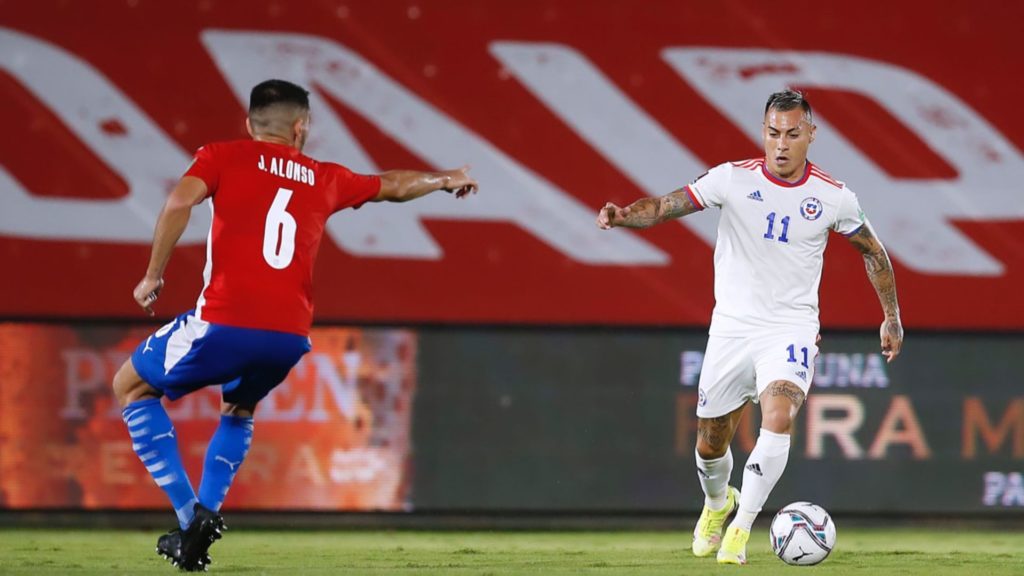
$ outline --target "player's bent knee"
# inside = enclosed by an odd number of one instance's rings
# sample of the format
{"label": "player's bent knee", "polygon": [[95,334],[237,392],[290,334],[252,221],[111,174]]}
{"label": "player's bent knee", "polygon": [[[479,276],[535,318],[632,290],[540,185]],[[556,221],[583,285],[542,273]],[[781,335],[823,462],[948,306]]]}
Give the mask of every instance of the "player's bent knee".
{"label": "player's bent knee", "polygon": [[222,402],[221,405],[221,415],[233,416],[241,418],[253,418],[256,406],[255,404],[247,405]]}
{"label": "player's bent knee", "polygon": [[763,410],[761,427],[772,432],[783,434],[790,434],[794,421],[794,415],[787,410],[779,408]]}
{"label": "player's bent knee", "polygon": [[696,451],[701,458],[707,460],[716,459],[724,456],[730,444],[736,427],[729,415],[717,418],[698,418]]}
{"label": "player's bent knee", "polygon": [[133,387],[133,379],[139,379],[133,368],[130,364],[130,360],[126,360],[118,370],[115,375],[112,382],[112,387],[116,398],[123,407],[124,403],[123,400]]}
{"label": "player's bent knee", "polygon": [[139,377],[130,359],[125,361],[114,377],[112,384],[113,391],[118,402],[122,408],[136,401],[148,398],[159,398],[162,394]]}
{"label": "player's bent knee", "polygon": [[778,380],[771,383],[761,395],[761,406],[762,416],[761,427],[772,432],[783,434],[791,433],[794,420],[804,400],[805,394],[798,386],[791,382],[783,380]]}

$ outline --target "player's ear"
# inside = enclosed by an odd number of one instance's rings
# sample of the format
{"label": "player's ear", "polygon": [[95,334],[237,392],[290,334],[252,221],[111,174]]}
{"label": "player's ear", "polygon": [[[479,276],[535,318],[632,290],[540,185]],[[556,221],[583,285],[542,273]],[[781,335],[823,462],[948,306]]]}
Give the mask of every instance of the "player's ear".
{"label": "player's ear", "polygon": [[250,137],[254,137],[254,135],[251,123],[249,118],[247,117],[245,121],[246,128],[248,133]]}
{"label": "player's ear", "polygon": [[810,130],[809,141],[812,142],[814,141],[816,134],[816,126],[815,124],[811,124]]}
{"label": "player's ear", "polygon": [[293,137],[296,142],[303,142],[305,139],[305,133],[308,127],[308,123],[306,118],[300,116],[293,124]]}

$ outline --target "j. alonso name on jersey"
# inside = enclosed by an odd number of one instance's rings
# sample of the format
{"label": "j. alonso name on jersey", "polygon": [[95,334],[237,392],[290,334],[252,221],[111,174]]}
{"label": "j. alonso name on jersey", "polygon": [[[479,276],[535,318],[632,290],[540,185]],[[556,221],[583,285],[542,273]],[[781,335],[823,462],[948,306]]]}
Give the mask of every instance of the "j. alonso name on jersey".
{"label": "j. alonso name on jersey", "polygon": [[269,167],[266,163],[263,155],[260,155],[259,161],[257,165],[259,169],[274,175],[312,186],[315,184],[315,174],[314,170],[292,160],[285,161],[284,159],[271,157]]}

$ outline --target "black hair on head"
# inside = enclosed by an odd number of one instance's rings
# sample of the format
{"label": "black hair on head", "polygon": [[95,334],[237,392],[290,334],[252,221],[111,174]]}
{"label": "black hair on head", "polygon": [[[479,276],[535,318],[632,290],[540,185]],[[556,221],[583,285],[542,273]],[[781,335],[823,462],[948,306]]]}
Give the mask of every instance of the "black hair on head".
{"label": "black hair on head", "polygon": [[812,111],[811,106],[801,91],[788,88],[787,89],[770,95],[766,104],[765,111],[766,115],[772,109],[784,112],[796,109],[798,107],[802,109],[808,121],[812,121]]}
{"label": "black hair on head", "polygon": [[249,110],[250,114],[278,104],[292,105],[305,110],[309,110],[309,92],[300,86],[283,80],[271,79],[260,83],[251,90]]}

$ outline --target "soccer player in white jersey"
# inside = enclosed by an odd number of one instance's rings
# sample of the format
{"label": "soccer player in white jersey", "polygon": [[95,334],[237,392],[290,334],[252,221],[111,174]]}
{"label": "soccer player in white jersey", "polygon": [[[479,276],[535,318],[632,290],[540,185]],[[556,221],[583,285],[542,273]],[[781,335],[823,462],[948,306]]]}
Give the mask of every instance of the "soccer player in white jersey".
{"label": "soccer player in white jersey", "polygon": [[[863,254],[868,276],[877,293],[885,316],[880,329],[882,352],[890,362],[900,353],[903,335],[892,267],[886,251],[873,232],[853,192],[807,159],[808,148],[816,136],[811,107],[800,91],[788,90],[769,96],[763,122],[764,158],[719,164],[687,186],[659,198],[643,198],[623,208],[608,202],[600,211],[596,222],[601,229],[616,227],[644,228],[714,206],[722,209],[715,252],[715,305],[699,384],[696,459],[699,480],[705,494],[705,506],[694,532],[692,552],[701,558],[716,553],[719,564],[746,564],[746,547],[752,524],[787,464],[793,422],[813,379],[819,325],[818,294],[824,252],[830,230],[843,235]],[[734,460],[729,446],[743,411],[750,400],[761,405],[761,433],[743,471],[742,492],[729,485]],[[723,535],[723,525],[734,510],[736,515]]]}

